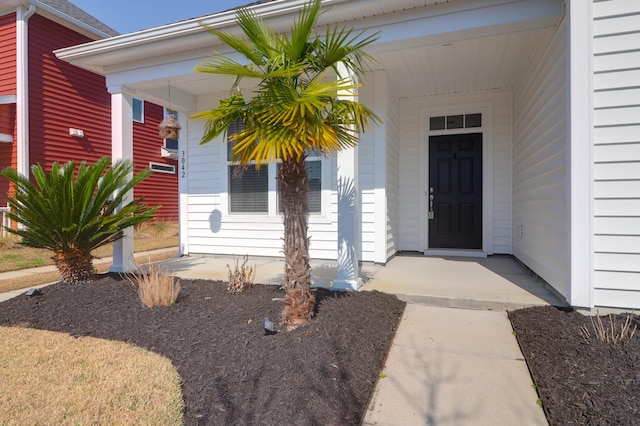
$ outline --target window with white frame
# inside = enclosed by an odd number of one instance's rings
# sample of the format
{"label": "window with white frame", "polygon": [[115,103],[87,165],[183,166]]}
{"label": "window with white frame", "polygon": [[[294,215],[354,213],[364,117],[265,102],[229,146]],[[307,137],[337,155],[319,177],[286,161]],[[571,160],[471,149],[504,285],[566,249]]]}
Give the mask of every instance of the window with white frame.
{"label": "window with white frame", "polygon": [[232,148],[234,143],[229,140],[230,136],[242,130],[244,124],[240,121],[236,121],[230,125],[228,130],[227,151],[229,191],[229,213],[268,213],[268,179],[269,173],[268,166],[263,166],[258,168],[254,163],[244,167],[232,162]]}
{"label": "window with white frame", "polygon": [[[227,141],[228,179],[229,185],[229,213],[257,213],[266,214],[270,213],[269,204],[269,176],[277,177],[280,165],[276,164],[263,165],[259,169],[253,163],[243,168],[232,161],[232,152],[233,142]],[[308,204],[310,213],[321,213],[322,201],[322,161],[321,156],[314,153],[309,155],[305,162],[308,176]],[[233,122],[228,129],[228,137],[243,129],[243,122]],[[276,198],[276,204],[270,212],[282,213],[279,194]]]}
{"label": "window with white frame", "polygon": [[429,127],[431,131],[440,130],[444,130],[468,128],[473,128],[482,127],[482,113],[474,113],[472,114],[462,114],[442,116],[434,116],[430,117]]}
{"label": "window with white frame", "polygon": [[137,98],[133,98],[132,101],[133,117],[133,121],[137,122],[144,123],[144,101],[140,99]]}

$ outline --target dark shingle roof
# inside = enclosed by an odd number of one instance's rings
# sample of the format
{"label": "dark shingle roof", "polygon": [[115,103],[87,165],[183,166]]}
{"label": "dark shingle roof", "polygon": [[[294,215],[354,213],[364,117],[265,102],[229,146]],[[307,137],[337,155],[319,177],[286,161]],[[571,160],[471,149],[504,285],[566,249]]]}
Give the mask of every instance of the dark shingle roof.
{"label": "dark shingle roof", "polygon": [[101,32],[110,36],[114,36],[119,35],[119,33],[78,7],[66,0],[37,0],[41,3],[51,7],[66,15],[79,21]]}

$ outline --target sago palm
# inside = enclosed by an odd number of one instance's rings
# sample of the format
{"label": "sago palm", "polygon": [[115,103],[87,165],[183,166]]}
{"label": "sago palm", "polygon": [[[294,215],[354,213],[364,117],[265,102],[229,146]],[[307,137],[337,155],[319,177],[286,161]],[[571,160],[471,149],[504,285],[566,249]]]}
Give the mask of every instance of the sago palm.
{"label": "sago palm", "polygon": [[56,161],[47,174],[40,165],[32,165],[33,182],[9,167],[0,173],[14,185],[15,195],[9,197],[8,202],[11,211],[7,214],[10,219],[21,224],[18,228],[5,228],[10,232],[21,237],[21,243],[33,247],[51,249],[54,253],[53,260],[64,281],[73,284],[89,282],[93,279],[92,250],[122,238],[124,229],[153,218],[158,207],[150,207],[143,204],[142,197],[123,204],[124,196],[151,173],[147,168],[131,178],[133,167],[132,162],[117,162],[110,168],[111,159],[105,157],[90,166],[83,162],[78,166],[72,161],[61,166]]}
{"label": "sago palm", "polygon": [[[289,34],[276,34],[266,22],[249,9],[241,8],[237,10],[237,23],[245,35],[238,36],[207,28],[207,30],[246,58],[248,63],[242,64],[225,55],[214,54],[197,66],[195,71],[236,77],[230,96],[222,100],[217,108],[195,114],[192,118],[208,120],[201,142],[206,143],[221,135],[226,135],[231,123],[243,122],[243,129],[227,137],[232,144],[232,160],[244,167],[254,162],[256,166],[280,160],[278,182],[283,212],[285,269],[284,282],[287,305],[282,316],[290,328],[310,322],[313,310],[314,300],[311,289],[308,230],[308,180],[305,160],[308,153],[332,155],[342,149],[356,146],[359,132],[365,130],[371,120],[377,120],[374,113],[354,99],[338,95],[353,92],[360,86],[347,76],[339,73],[340,63],[351,75],[361,75],[370,57],[362,49],[376,39],[350,30],[327,28],[322,37],[314,32],[320,12],[321,0],[313,0],[302,9]],[[256,83],[254,92],[246,99],[238,87],[242,78],[253,79]],[[339,76],[333,77],[331,70]]]}

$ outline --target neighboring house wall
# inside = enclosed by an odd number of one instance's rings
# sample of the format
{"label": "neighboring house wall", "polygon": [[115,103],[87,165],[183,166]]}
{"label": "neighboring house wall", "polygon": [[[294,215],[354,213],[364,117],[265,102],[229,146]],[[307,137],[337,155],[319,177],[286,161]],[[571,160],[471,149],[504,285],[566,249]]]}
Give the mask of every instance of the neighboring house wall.
{"label": "neighboring house wall", "polygon": [[15,95],[16,91],[16,16],[14,12],[6,15],[0,16],[0,96],[5,95]]}
{"label": "neighboring house wall", "polygon": [[513,198],[513,254],[549,283],[565,297],[570,298],[569,270],[570,266],[569,225],[567,174],[569,161],[567,150],[567,123],[566,119],[567,103],[566,31],[567,19],[559,24],[555,32],[541,39],[536,50],[532,52],[524,75],[514,89]]}
{"label": "neighboring house wall", "polygon": [[[111,96],[107,91],[104,77],[59,60],[52,52],[56,49],[89,41],[87,37],[37,14],[29,19],[29,48],[30,139],[29,164],[40,164],[48,169],[54,161],[64,162],[72,160],[78,162],[82,161],[95,162],[98,158],[111,155]],[[144,123],[134,123],[134,159],[136,171],[149,166],[150,162],[176,165],[175,161],[163,159],[160,154],[163,141],[158,134],[158,125],[163,117],[163,107],[146,102],[144,110]],[[178,220],[178,203],[177,174],[155,173],[136,189],[136,196],[145,196],[145,203],[164,206],[159,210],[157,217],[162,220]],[[83,138],[70,136],[69,128],[84,130]]]}
{"label": "neighboring house wall", "polygon": [[[0,96],[16,96],[16,16],[14,12],[0,17]],[[14,113],[14,143],[0,143],[0,170],[15,165],[17,161],[16,157],[17,153],[15,141],[15,105],[7,110]],[[9,188],[9,182],[5,179],[0,179],[0,207],[6,206],[6,199]]]}
{"label": "neighboring house wall", "polygon": [[477,130],[483,132],[483,150],[484,200],[488,198],[489,203],[483,211],[485,225],[483,228],[487,254],[502,253],[511,254],[511,240],[512,166],[511,162],[512,136],[512,91],[506,89],[465,94],[437,96],[423,98],[403,99],[400,103],[400,139],[399,160],[401,165],[399,185],[400,189],[399,205],[400,209],[399,216],[400,220],[399,249],[410,251],[424,251],[426,240],[427,182],[428,122],[429,116],[474,112],[478,111],[483,113],[484,128]]}
{"label": "neighboring house wall", "polygon": [[593,152],[594,176],[594,305],[599,306],[640,307],[640,106],[640,53],[637,48],[640,37],[640,11],[636,2],[625,0],[593,2],[593,60],[594,148]]}
{"label": "neighboring house wall", "polygon": [[[90,41],[87,37],[35,13],[29,20],[29,163],[49,168],[54,161],[84,161],[95,162],[99,157],[111,155],[110,108],[110,96],[107,92],[104,77],[78,68],[57,59],[53,53],[55,49]],[[69,128],[84,130],[83,138],[70,136]]]}
{"label": "neighboring house wall", "polygon": [[[162,120],[164,112],[163,107],[149,102],[144,102],[144,123],[134,122],[133,135],[133,155],[136,172],[149,167],[151,162],[172,166],[177,169],[177,161],[160,156],[163,139],[159,137],[158,126]],[[149,205],[162,205],[156,216],[158,220],[178,221],[178,206],[177,202],[178,186],[178,177],[176,169],[174,173],[153,172],[151,176],[137,186],[136,195],[144,195],[144,202]]]}

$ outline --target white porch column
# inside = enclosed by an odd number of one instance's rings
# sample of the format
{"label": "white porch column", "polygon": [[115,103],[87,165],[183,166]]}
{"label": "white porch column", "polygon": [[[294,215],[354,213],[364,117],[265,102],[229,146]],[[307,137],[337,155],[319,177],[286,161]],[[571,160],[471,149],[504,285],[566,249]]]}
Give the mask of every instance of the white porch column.
{"label": "white porch column", "polygon": [[568,219],[570,258],[569,280],[571,284],[571,292],[568,300],[572,306],[594,307],[593,212],[593,97],[593,66],[592,27],[593,23],[592,2],[572,0],[567,3],[569,23],[568,52],[568,101],[567,105],[570,165],[567,171],[570,191],[568,198]]}
{"label": "white porch column", "polygon": [[179,135],[178,165],[179,215],[179,255],[189,255],[188,227],[188,191],[187,168],[188,149],[187,136],[189,123],[187,119],[187,115],[182,112],[178,112],[178,120],[181,127],[181,131]]}
{"label": "white porch column", "polygon": [[[358,161],[358,146],[343,150],[338,153],[337,158],[338,225],[338,268],[337,277],[333,284],[335,289],[356,290],[362,285],[362,280],[359,275],[359,258],[360,250],[359,243],[360,239],[359,224]],[[342,76],[355,80],[355,76],[349,74],[346,68],[340,64],[339,71]],[[343,97],[357,101],[357,93],[345,93]]]}
{"label": "white porch column", "polygon": [[387,136],[386,132],[387,112],[387,98],[389,95],[387,71],[377,71],[372,73],[370,82],[372,86],[367,86],[369,91],[374,92],[373,97],[373,109],[377,116],[381,118],[382,122],[378,125],[373,125],[371,131],[374,141],[374,161],[375,165],[374,186],[374,201],[375,205],[374,218],[374,228],[375,232],[374,241],[374,262],[382,264],[386,264],[387,260],[387,242],[388,232],[387,228],[388,220],[387,191]]}
{"label": "white porch column", "polygon": [[[126,160],[133,161],[133,115],[132,96],[123,92],[121,88],[110,89],[111,95],[112,135],[112,163],[121,160]],[[124,233],[124,237],[113,243],[113,264],[110,269],[111,272],[127,272],[135,269],[133,243],[133,227],[128,227]],[[123,202],[126,203],[133,200],[133,191],[131,191],[124,197]]]}
{"label": "white porch column", "polygon": [[35,13],[36,9],[35,5],[31,5],[27,10],[22,7],[18,7],[16,14],[16,104],[17,127],[16,129],[17,145],[17,171],[25,176],[30,176],[29,143],[29,90],[28,83],[29,79],[28,54],[28,19]]}

